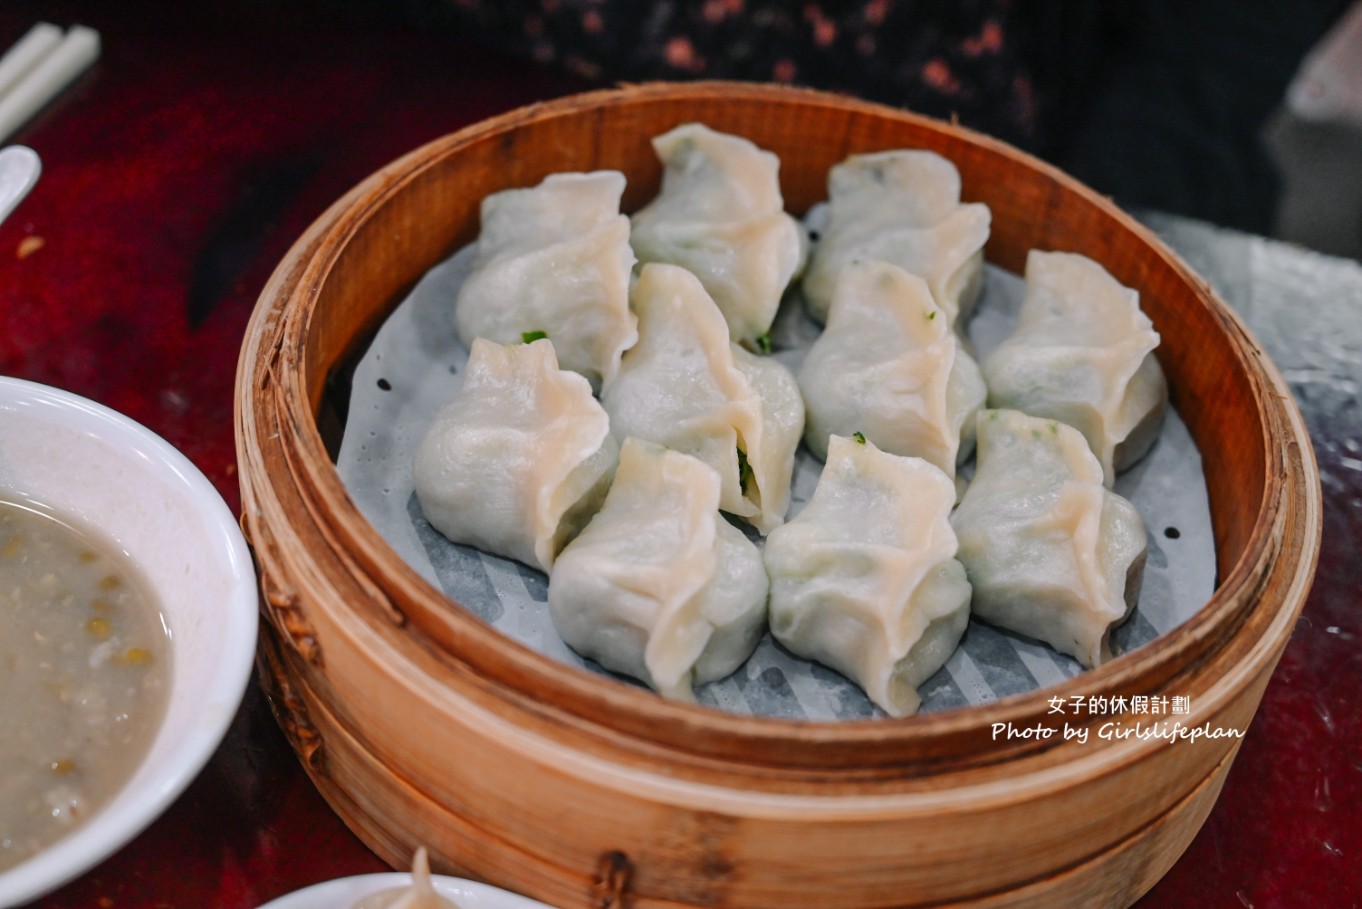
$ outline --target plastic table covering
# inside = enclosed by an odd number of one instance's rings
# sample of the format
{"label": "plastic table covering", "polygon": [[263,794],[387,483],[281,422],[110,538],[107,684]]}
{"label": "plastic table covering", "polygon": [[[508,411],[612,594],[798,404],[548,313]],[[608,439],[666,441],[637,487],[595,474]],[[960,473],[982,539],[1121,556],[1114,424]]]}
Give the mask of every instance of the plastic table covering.
{"label": "plastic table covering", "polygon": [[[427,141],[506,109],[592,86],[473,47],[456,36],[373,22],[303,4],[232,2],[209,4],[6,1],[0,8],[0,48],[9,47],[37,20],[92,25],[104,36],[101,61],[11,140],[33,146],[44,160],[42,181],[0,229],[0,373],[66,388],[129,414],[183,450],[239,509],[232,417],[234,377],[242,335],[257,294],[294,239],[328,204],[378,167]],[[1136,905],[1141,909],[1362,907],[1362,713],[1362,653],[1359,649],[1362,530],[1362,265],[1183,219],[1148,214],[1147,221],[1242,314],[1291,384],[1309,425],[1322,473],[1325,499],[1323,552],[1312,593],[1210,819],[1170,873]],[[221,748],[189,790],[146,832],[94,870],[33,905],[55,909],[253,908],[284,893],[333,877],[388,870],[339,820],[312,787],[253,684]]]}

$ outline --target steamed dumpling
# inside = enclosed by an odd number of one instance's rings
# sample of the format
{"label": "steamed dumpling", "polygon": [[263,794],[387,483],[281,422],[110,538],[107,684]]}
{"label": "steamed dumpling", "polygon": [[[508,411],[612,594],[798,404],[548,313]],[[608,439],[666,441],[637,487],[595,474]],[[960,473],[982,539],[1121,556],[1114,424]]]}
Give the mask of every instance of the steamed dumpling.
{"label": "steamed dumpling", "polygon": [[1168,400],[1166,380],[1153,352],[1161,339],[1139,307],[1137,292],[1118,283],[1101,265],[1079,254],[1032,251],[1027,258],[1026,292],[1015,331],[982,364],[991,407],[1014,409],[1063,422],[1079,429],[1098,458],[1108,487],[1117,475],[1144,455],[1154,443]]}
{"label": "steamed dumpling", "polygon": [[806,405],[805,442],[817,458],[825,457],[829,435],[851,435],[858,431],[883,451],[924,458],[950,476],[974,448],[974,415],[983,404],[987,393],[978,367],[950,327],[923,280],[889,263],[875,261],[850,265],[841,272],[823,333],[814,341],[797,376]]}
{"label": "steamed dumpling", "polygon": [[478,338],[473,343],[462,385],[433,421],[413,460],[414,487],[425,518],[452,542],[470,545],[547,571],[561,549],[589,519],[603,499],[618,456],[618,444],[610,433],[608,418],[581,375],[559,369],[551,341],[541,339],[529,344],[505,345]]}
{"label": "steamed dumpling", "polygon": [[921,704],[917,688],[950,658],[967,627],[970,608],[970,584],[956,554],[957,542],[948,518],[955,499],[955,485],[942,471],[925,461],[882,452],[869,442],[835,435],[830,440],[826,465],[810,502],[797,516],[768,536],[764,556],[771,582],[770,621],[773,635],[792,652],[834,668],[862,686],[871,699],[893,717],[915,713]]}
{"label": "steamed dumpling", "polygon": [[431,877],[426,848],[420,847],[414,858],[410,884],[377,892],[366,897],[350,909],[460,909],[459,904],[443,896],[435,888]]}
{"label": "steamed dumpling", "polygon": [[618,211],[626,178],[617,171],[552,174],[534,188],[505,190],[485,197],[481,210],[481,231],[477,240],[472,270],[460,288],[455,309],[455,326],[459,339],[468,347],[478,336],[505,344],[545,336],[554,343],[561,368],[584,374],[595,389],[615,374],[622,353],[637,340],[636,321],[628,307],[628,290],[634,258],[629,242],[629,220]]}
{"label": "steamed dumpling", "polygon": [[991,217],[988,207],[980,203],[960,204],[961,180],[954,163],[930,151],[896,150],[851,156],[829,170],[827,224],[815,246],[802,286],[809,314],[819,322],[826,320],[839,273],[852,262],[870,260],[888,261],[925,280],[949,324],[961,332],[976,302],[982,281],[983,247],[990,233]]}
{"label": "steamed dumpling", "polygon": [[808,241],[802,226],[784,211],[778,179],[779,159],[746,139],[714,131],[702,124],[688,123],[655,138],[652,143],[665,168],[660,195],[632,217],[631,242],[640,263],[656,262],[679,265],[695,273],[724,316],[733,340],[751,347],[769,332],[784,291],[803,266]]}
{"label": "steamed dumpling", "polygon": [[550,578],[548,599],[551,616],[563,640],[580,654],[608,668],[642,680],[665,696],[693,700],[692,686],[728,676],[749,657],[766,627],[767,580],[758,548],[719,514],[719,474],[699,459],[631,437],[622,444],[617,474],[600,512],[558,558]]}
{"label": "steamed dumpling", "polygon": [[758,357],[731,342],[722,316],[694,274],[674,265],[648,264],[643,267],[632,295],[641,333],[638,344],[625,354],[618,375],[603,388],[601,399],[616,439],[636,436],[700,458],[718,472],[721,483],[720,508],[750,523],[764,533],[783,522],[789,505],[795,453],[803,429],[804,409],[796,380],[786,367],[769,357]]}
{"label": "steamed dumpling", "polygon": [[952,519],[960,545],[959,558],[966,568],[974,591],[973,613],[985,621],[1047,643],[1090,668],[1110,659],[1109,634],[1135,607],[1141,586],[1147,546],[1144,523],[1133,505],[1104,486],[1101,466],[1078,431],[1060,422],[1007,410],[988,410],[978,416],[977,471]]}

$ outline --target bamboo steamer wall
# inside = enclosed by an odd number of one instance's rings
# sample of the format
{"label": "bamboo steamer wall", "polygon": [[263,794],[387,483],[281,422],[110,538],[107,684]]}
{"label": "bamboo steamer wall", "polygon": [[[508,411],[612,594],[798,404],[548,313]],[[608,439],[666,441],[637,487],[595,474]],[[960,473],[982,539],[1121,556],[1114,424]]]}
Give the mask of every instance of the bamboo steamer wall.
{"label": "bamboo steamer wall", "polygon": [[[1238,746],[1232,737],[1177,742],[1096,737],[1100,722],[1128,731],[1148,716],[1090,717],[1090,740],[994,740],[993,723],[1057,727],[1048,699],[1073,695],[1163,695],[1189,698],[1186,726],[1245,730],[1303,603],[1317,556],[1321,517],[1318,479],[1304,426],[1279,375],[1238,321],[1199,278],[1134,220],[1063,174],[999,142],[904,112],[814,92],[750,85],[699,83],[629,87],[526,108],[449,135],[389,165],[343,197],[299,240],[263,291],[240,357],[237,426],[245,527],[258,561],[267,617],[259,665],[277,715],[318,788],[349,825],[383,858],[400,867],[423,844],[442,870],[483,879],[561,907],[764,907],[1127,906],[1152,885],[1180,855],[1214,803]],[[958,164],[967,200],[986,202],[994,213],[988,260],[1018,272],[1032,247],[1082,252],[1136,290],[1164,341],[1159,353],[1176,405],[1203,454],[1217,547],[1218,588],[1192,620],[1152,643],[1060,686],[988,705],[891,721],[804,723],[733,716],[682,704],[557,664],[503,637],[430,587],[392,552],[349,501],[328,453],[332,386],[383,319],[425,271],[477,235],[479,201],[489,192],[536,183],[550,172],[617,168],[627,173],[626,211],[653,197],[661,174],[649,138],[691,119],[746,136],[779,156],[787,208],[799,214],[824,197],[827,168],[851,153],[898,147],[932,148]]]}

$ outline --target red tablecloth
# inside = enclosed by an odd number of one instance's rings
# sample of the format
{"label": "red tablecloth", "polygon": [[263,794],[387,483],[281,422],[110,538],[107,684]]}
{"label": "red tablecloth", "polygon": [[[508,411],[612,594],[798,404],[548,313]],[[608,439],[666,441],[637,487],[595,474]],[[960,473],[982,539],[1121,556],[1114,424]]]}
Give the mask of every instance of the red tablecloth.
{"label": "red tablecloth", "polygon": [[[324,12],[312,4],[246,0],[212,3],[5,0],[0,6],[0,48],[8,47],[37,20],[93,25],[104,35],[104,54],[95,68],[14,138],[41,154],[45,171],[37,188],[0,229],[0,372],[66,388],[125,412],[178,446],[206,473],[234,508],[239,505],[232,420],[234,374],[244,327],[261,286],[295,238],[329,203],[376,168],[424,142],[511,107],[587,87],[560,73],[509,60],[448,34],[378,23],[355,13]],[[1325,555],[1314,594],[1208,824],[1173,870],[1139,905],[1172,909],[1359,906],[1362,895],[1358,799],[1362,769],[1362,728],[1355,705],[1362,693],[1355,544],[1362,528],[1362,506],[1332,502],[1326,528]],[[286,744],[258,690],[252,686],[223,746],[188,792],[145,833],[98,868],[35,905],[57,909],[203,907],[248,909],[288,891],[331,877],[386,870],[322,802]]]}

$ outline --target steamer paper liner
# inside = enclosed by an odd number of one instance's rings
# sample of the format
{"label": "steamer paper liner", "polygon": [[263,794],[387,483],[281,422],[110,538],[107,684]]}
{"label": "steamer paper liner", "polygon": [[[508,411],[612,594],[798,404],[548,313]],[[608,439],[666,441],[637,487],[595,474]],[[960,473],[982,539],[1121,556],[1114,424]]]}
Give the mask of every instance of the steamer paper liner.
{"label": "steamer paper liner", "polygon": [[[425,522],[412,486],[412,457],[433,417],[458,387],[469,354],[453,332],[453,304],[473,257],[469,246],[431,270],[387,319],[356,368],[345,431],[336,467],[356,506],[403,559],[446,595],[512,638],[556,660],[633,683],[575,655],[558,637],[547,608],[547,576],[522,564],[448,541]],[[1134,502],[1147,526],[1149,552],[1138,609],[1112,635],[1113,653],[1120,654],[1149,642],[1192,616],[1211,596],[1216,582],[1214,544],[1201,459],[1184,423],[1170,407],[1158,441],[1146,457],[1116,480],[1115,491]],[[767,633],[750,660],[728,678],[696,688],[700,703],[735,713],[818,720],[883,717],[858,686],[833,671],[789,653]],[[1059,683],[1084,671],[1078,663],[1043,644],[972,620],[961,646],[942,669],[920,687],[923,713],[982,703]],[[989,265],[985,269],[983,291],[968,333],[980,360],[1010,332],[1025,291],[1022,278]],[[786,301],[772,331],[774,355],[794,371],[819,330],[795,299]],[[811,496],[823,465],[801,446],[796,461],[791,518]]]}

